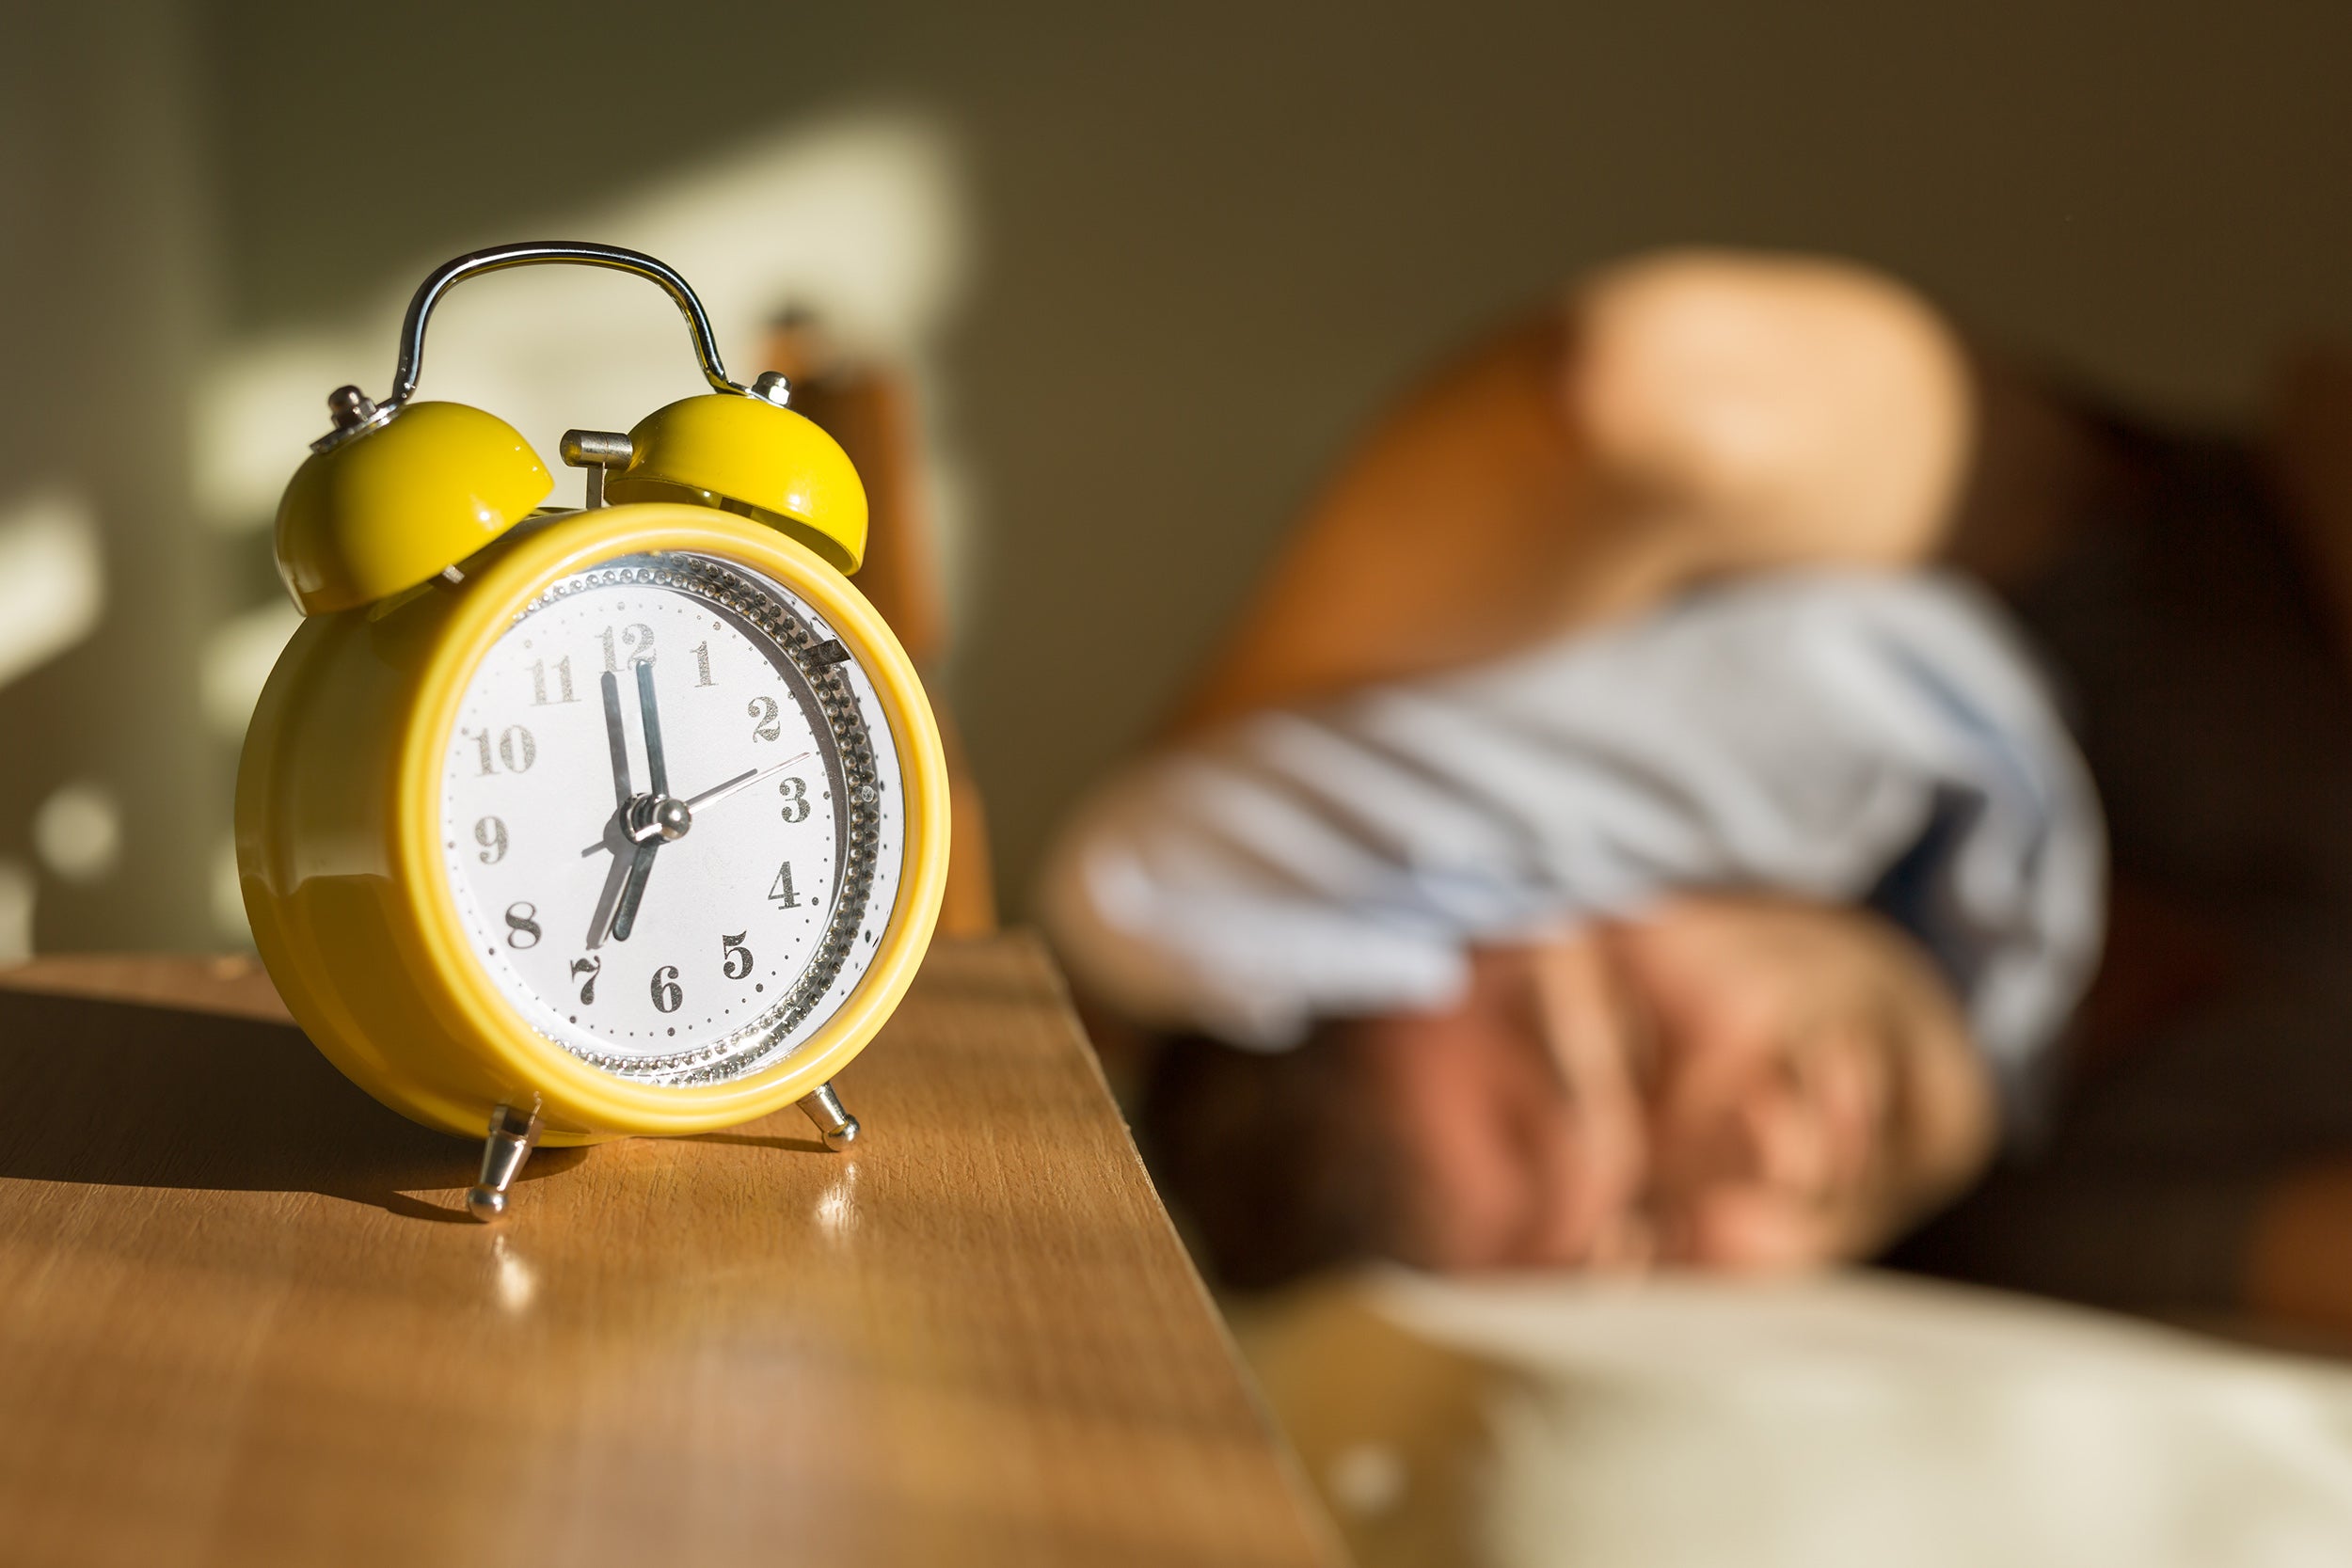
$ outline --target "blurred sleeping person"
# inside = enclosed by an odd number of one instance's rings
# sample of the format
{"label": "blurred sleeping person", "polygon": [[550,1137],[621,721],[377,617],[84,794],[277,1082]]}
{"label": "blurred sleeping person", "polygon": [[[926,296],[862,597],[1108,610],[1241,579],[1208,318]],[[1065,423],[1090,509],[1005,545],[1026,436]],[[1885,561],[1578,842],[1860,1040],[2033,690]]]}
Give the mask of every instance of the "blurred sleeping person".
{"label": "blurred sleeping person", "polygon": [[2352,390],[2323,365],[2290,380],[2265,444],[2140,427],[1982,359],[1911,292],[1855,267],[1808,259],[1697,253],[1644,258],[1600,274],[1438,373],[1377,427],[1325,490],[1161,741],[1083,804],[1049,861],[1041,897],[1048,927],[1091,1011],[1146,1042],[1140,1121],[1148,1153],[1223,1277],[1246,1286],[1376,1256],[1434,1269],[1782,1270],[1879,1256],[1899,1241],[1924,1266],[2119,1305],[2263,1308],[2352,1321],[2352,1278],[2311,1242],[2352,1217],[2351,967],[2337,961],[2352,903],[2352,483],[2335,431],[2352,434]]}

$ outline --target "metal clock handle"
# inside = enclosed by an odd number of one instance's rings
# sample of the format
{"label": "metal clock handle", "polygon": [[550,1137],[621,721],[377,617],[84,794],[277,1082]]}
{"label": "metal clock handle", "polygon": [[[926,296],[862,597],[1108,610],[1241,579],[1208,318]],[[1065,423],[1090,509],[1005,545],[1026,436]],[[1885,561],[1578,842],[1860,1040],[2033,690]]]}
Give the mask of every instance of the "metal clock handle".
{"label": "metal clock handle", "polygon": [[578,264],[615,270],[652,280],[670,296],[687,321],[700,369],[714,390],[751,396],[751,390],[727,378],[707,316],[690,285],[675,270],[654,257],[624,248],[583,242],[524,242],[471,252],[441,265],[422,282],[408,305],[401,331],[399,356],[392,389],[381,407],[387,413],[397,412],[413,395],[420,378],[426,328],[433,309],[449,290],[467,277],[516,267],[540,264]]}
{"label": "metal clock handle", "polygon": [[516,267],[541,264],[578,264],[619,271],[652,280],[668,294],[687,322],[698,364],[713,391],[755,398],[782,405],[788,402],[789,388],[782,375],[764,374],[749,388],[727,378],[707,315],[691,287],[676,271],[656,258],[625,248],[584,242],[524,242],[485,249],[455,258],[434,271],[414,293],[405,315],[392,390],[379,404],[356,387],[342,387],[328,398],[335,428],[312,445],[314,451],[324,451],[362,432],[385,424],[413,398],[421,375],[424,338],[433,309],[449,290],[467,277]]}

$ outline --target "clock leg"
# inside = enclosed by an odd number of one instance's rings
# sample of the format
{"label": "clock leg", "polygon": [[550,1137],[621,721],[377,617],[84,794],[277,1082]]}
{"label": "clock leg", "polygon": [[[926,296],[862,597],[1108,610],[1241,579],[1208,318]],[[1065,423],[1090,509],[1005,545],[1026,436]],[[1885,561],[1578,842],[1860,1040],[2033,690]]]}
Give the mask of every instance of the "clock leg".
{"label": "clock leg", "polygon": [[477,1182],[467,1194],[466,1204],[469,1212],[478,1222],[492,1223],[504,1215],[508,1202],[508,1190],[538,1138],[542,1127],[537,1113],[501,1104],[493,1114],[488,1130]]}
{"label": "clock leg", "polygon": [[835,1152],[844,1151],[853,1143],[860,1132],[860,1124],[856,1117],[848,1113],[829,1082],[819,1085],[797,1103],[817,1128],[827,1148]]}

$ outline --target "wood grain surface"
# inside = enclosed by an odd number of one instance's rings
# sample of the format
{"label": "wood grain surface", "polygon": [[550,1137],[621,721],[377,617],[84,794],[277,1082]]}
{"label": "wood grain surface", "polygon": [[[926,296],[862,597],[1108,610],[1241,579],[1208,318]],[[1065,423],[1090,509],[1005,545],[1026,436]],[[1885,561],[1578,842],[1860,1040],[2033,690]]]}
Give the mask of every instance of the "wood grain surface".
{"label": "wood grain surface", "polygon": [[151,1564],[635,1562],[1285,1564],[1333,1561],[1337,1546],[1257,1408],[1037,945],[1014,936],[936,946],[908,1003],[838,1085],[866,1131],[851,1155],[825,1154],[796,1111],[723,1133],[534,1154],[505,1226],[490,1230],[461,1216],[478,1150],[408,1124],[346,1084],[284,1019],[263,977],[238,959],[46,959],[0,976],[0,1562]]}

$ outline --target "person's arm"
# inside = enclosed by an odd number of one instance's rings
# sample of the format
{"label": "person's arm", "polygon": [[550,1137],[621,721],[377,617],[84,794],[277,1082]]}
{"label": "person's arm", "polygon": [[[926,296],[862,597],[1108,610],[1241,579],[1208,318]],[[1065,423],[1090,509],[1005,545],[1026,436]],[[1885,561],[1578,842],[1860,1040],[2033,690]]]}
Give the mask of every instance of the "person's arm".
{"label": "person's arm", "polygon": [[1711,576],[1804,563],[1906,564],[1939,547],[1969,442],[1971,402],[1965,357],[1947,328],[1925,303],[1878,276],[1831,261],[1691,253],[1645,259],[1597,276],[1558,307],[1487,341],[1421,388],[1370,435],[1311,509],[1175,721],[1184,733],[1248,712],[1495,657],[1641,610]]}

